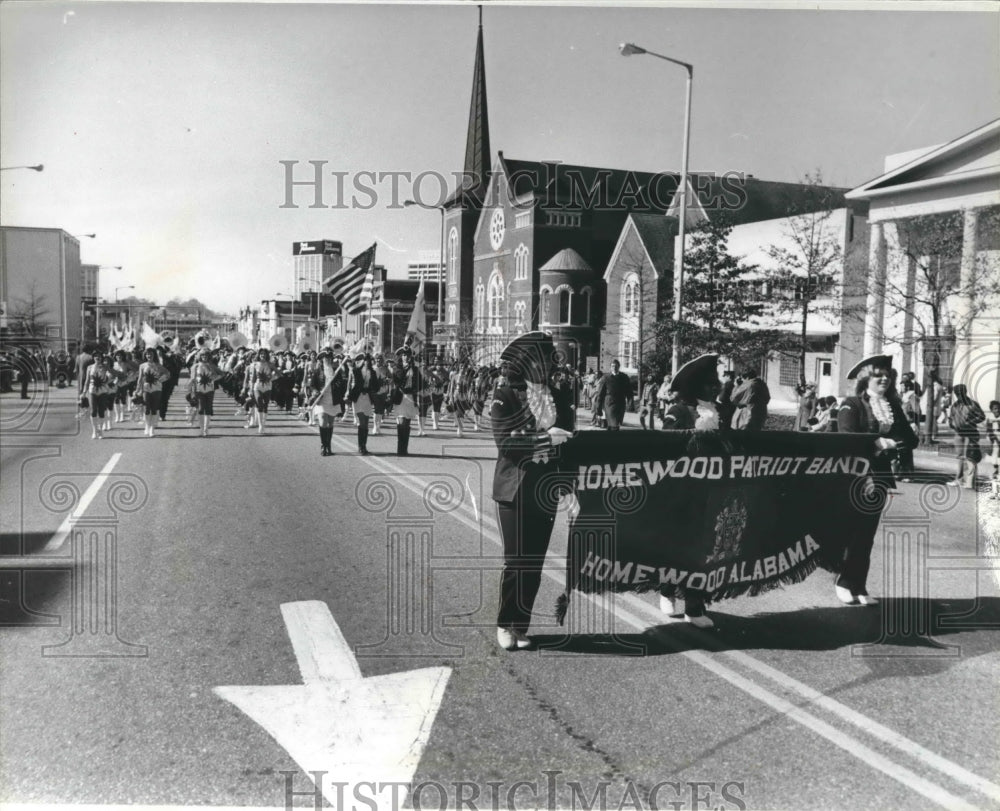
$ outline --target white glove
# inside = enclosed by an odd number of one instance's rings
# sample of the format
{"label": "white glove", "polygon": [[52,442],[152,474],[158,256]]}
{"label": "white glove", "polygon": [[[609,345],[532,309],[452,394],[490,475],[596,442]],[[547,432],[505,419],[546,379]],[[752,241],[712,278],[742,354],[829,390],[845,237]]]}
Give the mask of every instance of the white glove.
{"label": "white glove", "polygon": [[880,450],[889,450],[897,448],[897,442],[891,438],[881,437],[876,442],[876,447]]}
{"label": "white glove", "polygon": [[572,432],[553,426],[548,429],[547,432],[550,438],[553,447],[558,446],[573,436]]}

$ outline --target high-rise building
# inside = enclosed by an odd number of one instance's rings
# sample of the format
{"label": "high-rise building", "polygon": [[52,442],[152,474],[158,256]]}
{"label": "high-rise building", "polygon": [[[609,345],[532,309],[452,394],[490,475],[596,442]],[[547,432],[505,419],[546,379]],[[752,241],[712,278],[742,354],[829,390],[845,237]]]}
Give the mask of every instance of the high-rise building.
{"label": "high-rise building", "polygon": [[81,297],[84,301],[89,300],[96,301],[99,295],[99,288],[100,266],[93,264],[81,264]]}
{"label": "high-rise building", "polygon": [[324,279],[343,267],[342,244],[338,241],[324,239],[322,240],[293,243],[293,273],[292,288],[294,297],[298,299],[306,292],[319,293]]}
{"label": "high-rise building", "polygon": [[436,251],[422,251],[417,261],[407,263],[407,281],[439,281],[442,277],[442,265],[440,259],[440,253]]}
{"label": "high-rise building", "polygon": [[5,321],[4,340],[54,348],[75,346],[81,337],[81,281],[80,244],[78,239],[58,228],[3,226],[0,230],[0,310]]}

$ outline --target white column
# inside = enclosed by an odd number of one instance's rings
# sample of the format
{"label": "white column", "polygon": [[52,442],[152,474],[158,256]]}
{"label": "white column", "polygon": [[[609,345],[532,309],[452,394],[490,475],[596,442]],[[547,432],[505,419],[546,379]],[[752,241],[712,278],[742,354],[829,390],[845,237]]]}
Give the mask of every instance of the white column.
{"label": "white column", "polygon": [[871,223],[869,263],[869,285],[866,306],[864,333],[863,355],[867,357],[879,353],[882,349],[883,340],[882,336],[885,302],[885,287],[887,267],[887,250],[883,222]]}
{"label": "white column", "polygon": [[952,319],[954,325],[956,338],[953,381],[957,383],[971,383],[967,378],[970,364],[971,340],[971,324],[975,306],[973,299],[975,284],[975,268],[977,249],[977,233],[978,211],[972,208],[963,210],[963,227],[959,287],[957,291]]}
{"label": "white column", "polygon": [[916,305],[914,299],[916,288],[916,261],[908,252],[905,256],[906,274],[905,291],[905,300],[908,304],[905,310],[903,321],[903,336],[901,372],[916,371],[913,367],[914,345],[914,338],[913,329],[914,319],[913,310]]}

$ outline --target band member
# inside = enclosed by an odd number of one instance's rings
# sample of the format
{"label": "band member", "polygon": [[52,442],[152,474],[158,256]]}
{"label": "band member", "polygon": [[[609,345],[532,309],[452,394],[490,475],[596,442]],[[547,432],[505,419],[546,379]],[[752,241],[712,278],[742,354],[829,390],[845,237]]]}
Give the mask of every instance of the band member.
{"label": "band member", "polygon": [[393,399],[399,401],[395,403],[397,418],[397,456],[407,456],[411,427],[411,422],[418,414],[417,398],[422,387],[421,374],[413,363],[412,351],[407,347],[403,347],[395,352],[399,358],[399,365],[394,376],[394,385],[396,390]]}
{"label": "band member", "polygon": [[620,371],[621,364],[616,358],[612,363],[612,370],[601,379],[598,385],[597,399],[599,403],[607,422],[607,431],[619,431],[623,422],[627,404],[632,395],[632,389],[631,382],[628,376]]}
{"label": "band member", "polygon": [[357,433],[359,454],[368,456],[367,442],[370,421],[373,413],[372,395],[376,393],[379,385],[378,377],[373,368],[371,358],[363,353],[358,353],[355,358],[354,368],[350,370],[348,381],[348,399],[353,404],[358,420]]}
{"label": "band member", "polygon": [[393,383],[388,367],[383,356],[378,354],[375,365],[375,370],[378,381],[378,389],[372,396],[374,414],[373,419],[372,435],[379,435],[381,431],[381,425],[386,413],[387,404],[390,400]]}
{"label": "band member", "polygon": [[107,356],[100,352],[96,352],[94,356],[94,362],[87,370],[83,389],[89,400],[91,409],[90,414],[92,429],[92,439],[102,439],[104,430],[110,429],[110,422],[109,413],[116,388],[113,375],[109,368]]}
{"label": "band member", "polygon": [[193,383],[197,412],[202,417],[202,425],[201,436],[208,436],[208,431],[211,418],[214,414],[214,405],[215,383],[223,374],[212,360],[210,350],[202,349],[199,353],[198,358],[190,372]]}
{"label": "band member", "polygon": [[309,406],[318,421],[322,456],[333,455],[331,444],[335,421],[341,409],[347,388],[347,369],[335,359],[331,349],[325,348],[319,354],[317,360],[320,365],[320,371],[314,375],[311,384],[314,394]]}
{"label": "band member", "polygon": [[[267,418],[273,383],[276,371],[270,361],[270,353],[268,349],[262,348],[258,351],[256,360],[247,367],[244,389],[248,397],[251,398],[256,412],[256,422],[259,434],[265,434]],[[247,427],[252,427],[253,419],[248,421]]]}
{"label": "band member", "polygon": [[467,360],[462,362],[460,368],[452,372],[449,380],[446,400],[454,415],[456,424],[456,434],[458,438],[463,438],[463,425],[462,418],[471,411],[472,405],[471,401],[472,397],[471,393],[474,386],[474,380],[471,366]]}
{"label": "band member", "polygon": [[431,401],[431,408],[432,428],[439,431],[439,418],[441,418],[441,411],[445,396],[445,391],[448,380],[447,376],[443,367],[438,363],[432,367],[428,376],[430,381]]}
{"label": "band member", "polygon": [[508,383],[494,391],[490,412],[494,439],[499,449],[493,484],[493,494],[504,551],[504,566],[501,576],[497,631],[498,644],[506,650],[527,649],[532,643],[526,636],[553,527],[561,483],[553,449],[572,435],[573,423],[572,403],[562,398],[549,384],[554,348],[551,335],[537,331],[522,334],[503,350],[500,360],[508,363]]}
{"label": "band member", "polygon": [[[891,460],[900,447],[915,448],[919,441],[903,411],[900,399],[895,390],[891,356],[877,355],[861,360],[848,374],[847,380],[857,380],[855,396],[845,398],[838,413],[838,430],[842,432],[874,434],[880,436],[876,444],[880,452],[873,461],[874,481],[883,484],[882,492],[894,486],[895,482],[891,474]],[[875,605],[878,601],[867,593],[866,584],[874,538],[858,538],[845,549],[842,571],[836,580],[835,591],[839,600],[846,605]]]}
{"label": "band member", "polygon": [[140,365],[136,393],[142,397],[145,414],[145,424],[144,435],[152,438],[159,418],[163,386],[170,378],[170,372],[159,361],[159,356],[155,348],[150,347],[145,350],[145,361]]}
{"label": "band member", "polygon": [[[715,404],[722,387],[717,371],[718,355],[706,354],[692,360],[682,366],[673,377],[670,388],[678,396],[663,417],[663,430],[719,430],[721,421]],[[682,613],[671,593],[661,585],[660,596],[660,610],[672,617],[680,617],[699,628],[708,629],[714,627],[714,621],[706,615],[704,594],[701,590],[686,589],[684,593],[684,608]]]}
{"label": "band member", "polygon": [[115,354],[114,370],[117,378],[117,388],[114,400],[114,422],[126,422],[125,412],[134,392],[138,376],[139,364],[134,361],[125,350],[118,350]]}

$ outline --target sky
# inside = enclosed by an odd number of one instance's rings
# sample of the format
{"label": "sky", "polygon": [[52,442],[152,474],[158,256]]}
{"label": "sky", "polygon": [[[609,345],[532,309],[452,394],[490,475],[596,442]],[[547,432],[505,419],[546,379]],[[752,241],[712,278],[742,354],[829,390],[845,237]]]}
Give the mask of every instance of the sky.
{"label": "sky", "polygon": [[[428,204],[438,201],[436,180],[462,168],[477,29],[475,4],[431,4],[58,2],[5,0],[0,9],[0,165],[45,164],[44,172],[4,171],[0,180],[0,221],[6,225],[58,227],[72,234],[97,233],[80,241],[83,262],[123,268],[101,270],[101,296],[111,299],[122,285],[153,301],[196,297],[214,309],[231,312],[293,289],[292,242],[335,238],[349,257],[378,242],[377,261],[402,278],[407,263],[439,248],[440,214],[401,203],[417,194]],[[685,80],[683,69],[647,56],[621,57],[617,45],[625,40],[694,65],[690,160],[691,171],[741,171],[766,180],[795,181],[818,169],[827,183],[852,188],[882,173],[885,155],[947,142],[997,117],[1000,106],[1000,16],[998,4],[872,4],[855,11],[815,2],[798,8],[729,8],[709,3],[631,7],[488,4],[482,11],[491,145],[510,158],[654,171],[680,170]],[[312,179],[312,161],[324,161],[323,208],[312,208],[313,192],[297,187],[287,208],[285,161],[294,161],[294,180]],[[363,172],[425,174],[421,185],[375,181]],[[376,195],[351,193],[354,182],[375,187]],[[344,173],[344,195],[338,195],[334,172]]]}

